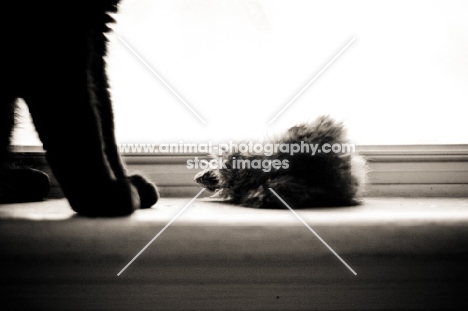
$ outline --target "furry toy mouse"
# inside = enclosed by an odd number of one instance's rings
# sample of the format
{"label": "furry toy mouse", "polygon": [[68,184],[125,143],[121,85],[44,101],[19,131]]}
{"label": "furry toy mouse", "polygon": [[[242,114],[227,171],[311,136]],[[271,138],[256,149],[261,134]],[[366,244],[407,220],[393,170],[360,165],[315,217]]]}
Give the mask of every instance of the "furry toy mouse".
{"label": "furry toy mouse", "polygon": [[[286,208],[268,188],[272,189],[293,208],[315,207],[322,206],[349,206],[359,204],[364,192],[367,168],[365,160],[353,151],[354,146],[347,141],[344,125],[328,116],[322,116],[311,122],[301,124],[290,128],[282,135],[276,139],[265,141],[259,146],[246,150],[247,143],[240,149],[242,143],[226,148],[218,154],[212,154],[210,158],[219,160],[220,165],[200,172],[195,176],[195,182],[211,191],[216,191],[214,196],[242,206],[261,208]],[[264,152],[258,152],[261,148]]]}

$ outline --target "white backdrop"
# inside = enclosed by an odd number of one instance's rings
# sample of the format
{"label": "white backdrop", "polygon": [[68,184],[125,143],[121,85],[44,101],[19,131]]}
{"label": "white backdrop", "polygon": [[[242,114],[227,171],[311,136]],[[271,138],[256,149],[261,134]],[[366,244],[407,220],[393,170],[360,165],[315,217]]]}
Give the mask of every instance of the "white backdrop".
{"label": "white backdrop", "polygon": [[[267,133],[278,132],[296,123],[312,119],[321,114],[329,114],[346,123],[353,142],[362,144],[468,143],[468,125],[466,121],[468,98],[468,2],[458,1],[327,1],[183,0],[124,0],[110,39],[109,70],[115,107],[118,140],[123,143],[152,143],[224,141],[262,137]],[[122,37],[208,124],[203,124],[126,48],[116,35]],[[269,126],[268,122],[354,37],[355,41],[327,68],[293,104]],[[16,133],[16,143],[31,144],[34,140],[30,126],[23,124],[23,130]]]}

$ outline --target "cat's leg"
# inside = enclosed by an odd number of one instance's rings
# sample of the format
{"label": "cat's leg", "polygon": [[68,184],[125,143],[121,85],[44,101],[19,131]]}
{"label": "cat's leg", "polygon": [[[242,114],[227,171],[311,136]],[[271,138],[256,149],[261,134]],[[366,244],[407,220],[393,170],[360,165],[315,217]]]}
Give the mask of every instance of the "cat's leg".
{"label": "cat's leg", "polygon": [[2,94],[0,96],[0,169],[4,169],[7,161],[12,132],[14,125],[14,118],[15,104],[16,98],[13,96]]}
{"label": "cat's leg", "polygon": [[[105,157],[106,156],[110,167],[114,174],[118,179],[127,177],[125,166],[118,151],[114,128],[114,118],[111,100],[109,92],[109,87],[105,60],[103,56],[106,54],[106,39],[104,34],[99,31],[94,31],[90,37],[93,43],[90,47],[92,58],[89,63],[90,69],[88,73],[91,86],[100,118],[101,131],[103,136]],[[155,204],[159,198],[159,194],[156,186],[141,175],[133,175],[128,177],[133,186],[137,188],[140,198],[141,208],[148,208]]]}
{"label": "cat's leg", "polygon": [[7,162],[12,131],[14,124],[14,103],[15,99],[14,96],[9,96],[1,93],[0,98],[0,202],[6,202],[5,197],[8,197],[11,190],[10,184],[7,180],[5,172],[8,170]]}
{"label": "cat's leg", "polygon": [[48,70],[43,77],[33,77],[28,84],[28,91],[23,95],[28,105],[35,125],[46,152],[46,157],[72,208],[80,214],[90,216],[115,216],[128,215],[141,206],[137,189],[125,178],[116,178],[111,169],[105,156],[99,116],[91,101],[84,66],[75,57],[74,62],[67,62],[67,67],[52,66],[40,69]]}
{"label": "cat's leg", "polygon": [[99,115],[101,118],[101,128],[104,144],[104,151],[111,169],[114,174],[117,178],[128,178],[132,184],[137,189],[140,199],[140,209],[149,208],[155,204],[159,198],[159,194],[156,186],[144,177],[137,174],[131,175],[127,177],[125,166],[122,160],[118,150],[114,132],[114,128],[112,107],[107,89],[103,90],[100,89],[98,97],[100,101],[99,107],[100,111]]}
{"label": "cat's leg", "polygon": [[2,94],[0,97],[0,203],[23,202],[37,201],[42,199],[49,193],[50,187],[49,177],[43,172],[14,163],[10,158],[9,147],[11,143],[11,137],[15,121],[15,97]]}

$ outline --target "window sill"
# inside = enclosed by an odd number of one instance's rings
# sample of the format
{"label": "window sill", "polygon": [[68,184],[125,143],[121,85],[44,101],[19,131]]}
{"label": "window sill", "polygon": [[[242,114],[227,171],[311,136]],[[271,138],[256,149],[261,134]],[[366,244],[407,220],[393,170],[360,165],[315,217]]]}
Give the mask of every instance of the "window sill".
{"label": "window sill", "polygon": [[[468,145],[375,145],[373,146],[357,146],[357,150],[368,162],[371,170],[369,174],[369,182],[367,186],[367,197],[468,197]],[[187,169],[186,164],[187,160],[195,157],[206,158],[206,154],[136,154],[123,154],[126,163],[130,172],[141,172],[157,184],[163,197],[184,197],[196,195],[200,187],[193,182],[193,177],[199,170]],[[13,159],[17,162],[23,163],[50,173],[41,147],[23,146],[14,146],[13,151]],[[51,197],[61,196],[60,189],[56,181],[52,177],[52,184]]]}

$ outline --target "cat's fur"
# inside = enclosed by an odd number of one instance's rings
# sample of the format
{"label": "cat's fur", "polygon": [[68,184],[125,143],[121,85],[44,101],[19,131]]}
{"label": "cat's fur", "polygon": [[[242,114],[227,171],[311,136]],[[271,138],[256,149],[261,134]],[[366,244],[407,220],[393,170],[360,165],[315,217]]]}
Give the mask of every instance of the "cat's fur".
{"label": "cat's fur", "polygon": [[2,87],[0,93],[0,163],[4,171],[14,122],[15,101],[22,97],[28,105],[34,124],[45,149],[48,162],[72,208],[80,214],[91,216],[109,216],[128,215],[138,208],[151,207],[158,199],[157,188],[140,175],[128,176],[117,149],[114,133],[113,115],[105,67],[106,41],[105,33],[109,31],[108,24],[114,21],[109,14],[117,11],[118,0],[47,1],[8,1],[2,4],[2,17],[0,24],[2,31],[2,52],[1,63]]}
{"label": "cat's fur", "polygon": [[[270,156],[253,153],[243,153],[238,150],[227,150],[222,154],[222,159],[227,160],[225,168],[208,169],[195,175],[195,181],[209,190],[217,192],[216,197],[227,200],[235,204],[251,207],[286,208],[268,188],[272,189],[279,195],[292,207],[342,206],[346,206],[359,204],[363,195],[367,169],[365,160],[361,157],[348,151],[337,153],[298,153],[292,155],[278,151]],[[291,128],[280,137],[263,143],[288,145],[305,143],[316,144],[321,148],[326,142],[330,145],[348,143],[342,123],[338,123],[328,116],[322,116],[313,122],[301,124]],[[271,169],[268,173],[261,169],[233,168],[233,160],[287,160],[288,168]],[[211,156],[217,159],[217,154]]]}

